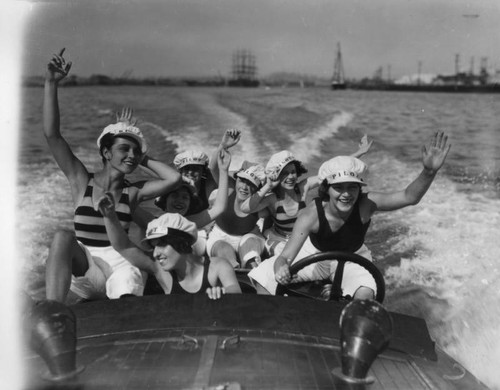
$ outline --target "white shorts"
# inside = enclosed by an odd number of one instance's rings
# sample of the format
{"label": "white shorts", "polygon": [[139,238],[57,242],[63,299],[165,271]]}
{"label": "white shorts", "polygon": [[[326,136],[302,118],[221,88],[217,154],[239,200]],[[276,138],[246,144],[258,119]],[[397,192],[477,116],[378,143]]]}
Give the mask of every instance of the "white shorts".
{"label": "white shorts", "polygon": [[[353,296],[357,289],[362,286],[369,287],[376,293],[376,284],[374,279],[366,269],[356,264],[349,262],[345,263],[342,285],[342,292],[344,296],[347,295]],[[331,279],[332,280],[338,263],[336,261],[326,260],[305,267],[297,273],[298,278],[297,282]],[[271,294],[275,294],[277,285],[275,278],[274,268],[274,264],[278,255],[264,261],[257,267],[253,269],[249,272],[248,276],[260,284]],[[308,237],[292,264],[310,255],[315,254],[320,252],[311,242]],[[362,247],[355,253],[371,261],[372,261],[371,251],[363,244]]]}
{"label": "white shorts", "polygon": [[111,299],[116,299],[125,294],[131,294],[142,297],[146,278],[146,273],[140,270],[129,262],[111,247],[96,247],[86,246],[79,242],[80,246],[86,254],[89,267],[84,276],[77,277],[72,275],[70,290],[83,299],[103,299],[107,297]]}
{"label": "white shorts", "polygon": [[218,241],[223,241],[231,245],[235,252],[239,254],[239,249],[241,245],[245,243],[248,239],[253,238],[257,240],[259,244],[259,248],[255,248],[256,252],[260,255],[264,249],[265,240],[259,230],[258,225],[250,232],[244,235],[231,235],[227,233],[220,228],[215,224],[209,235],[206,244],[206,248],[208,256],[212,256],[211,252],[214,244]]}

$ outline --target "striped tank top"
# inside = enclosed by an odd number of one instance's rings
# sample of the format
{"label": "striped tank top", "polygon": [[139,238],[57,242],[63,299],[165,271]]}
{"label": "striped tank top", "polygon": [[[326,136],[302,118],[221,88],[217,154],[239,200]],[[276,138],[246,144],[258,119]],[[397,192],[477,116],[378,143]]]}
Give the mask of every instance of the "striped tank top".
{"label": "striped tank top", "polygon": [[[98,211],[95,211],[92,196],[94,185],[94,175],[90,173],[88,183],[83,198],[77,206],[74,215],[74,226],[76,238],[83,244],[88,246],[101,247],[112,246],[108,238],[102,214]],[[128,234],[128,232],[132,218],[129,203],[129,186],[123,188],[121,196],[119,200],[115,205],[116,212],[122,226]]]}
{"label": "striped tank top", "polygon": [[276,209],[276,213],[273,217],[274,228],[277,233],[287,238],[291,235],[295,221],[296,221],[298,214],[300,210],[306,207],[305,201],[293,202],[295,203],[292,208],[288,208],[284,203],[284,199],[279,199],[275,205]]}

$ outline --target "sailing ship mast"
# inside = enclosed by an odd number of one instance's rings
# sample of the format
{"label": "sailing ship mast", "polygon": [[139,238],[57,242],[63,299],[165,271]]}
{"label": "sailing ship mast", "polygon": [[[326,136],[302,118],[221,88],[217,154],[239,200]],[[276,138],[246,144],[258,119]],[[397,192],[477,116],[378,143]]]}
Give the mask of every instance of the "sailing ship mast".
{"label": "sailing ship mast", "polygon": [[259,83],[257,76],[256,56],[249,50],[238,50],[233,53],[232,78],[227,85],[232,86],[257,87]]}
{"label": "sailing ship mast", "polygon": [[334,70],[331,82],[331,90],[341,89],[345,89],[346,88],[344,71],[340,46],[340,43],[337,43],[337,49],[336,53],[334,66]]}

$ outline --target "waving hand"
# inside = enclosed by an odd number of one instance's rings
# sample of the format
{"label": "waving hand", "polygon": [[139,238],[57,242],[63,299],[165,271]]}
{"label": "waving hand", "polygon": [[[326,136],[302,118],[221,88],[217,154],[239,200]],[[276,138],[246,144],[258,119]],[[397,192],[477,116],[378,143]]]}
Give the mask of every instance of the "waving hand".
{"label": "waving hand", "polygon": [[451,147],[451,144],[448,144],[448,137],[442,132],[436,132],[427,145],[422,146],[422,161],[425,168],[430,171],[435,172],[439,170],[443,164],[449,151]]}
{"label": "waving hand", "polygon": [[72,64],[71,62],[66,62],[63,55],[65,48],[60,50],[59,54],[54,54],[47,66],[47,72],[46,79],[53,81],[58,82],[64,78],[68,74]]}
{"label": "waving hand", "polygon": [[236,129],[229,129],[227,130],[226,130],[222,138],[220,146],[225,149],[227,149],[235,145],[240,141],[241,135],[241,131]]}

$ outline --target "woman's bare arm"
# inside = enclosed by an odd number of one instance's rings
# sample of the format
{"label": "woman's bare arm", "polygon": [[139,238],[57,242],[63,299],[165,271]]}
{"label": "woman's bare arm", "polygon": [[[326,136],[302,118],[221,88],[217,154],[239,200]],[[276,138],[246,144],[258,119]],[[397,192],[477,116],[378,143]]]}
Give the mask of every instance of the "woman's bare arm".
{"label": "woman's bare arm", "polygon": [[49,147],[58,165],[70,183],[74,201],[87,185],[88,178],[88,174],[87,170],[80,160],[75,156],[66,140],[63,137],[60,131],[60,116],[58,98],[58,84],[68,73],[71,68],[71,62],[66,62],[63,56],[64,48],[59,53],[54,55],[47,66],[44,89],[43,116],[43,131]]}
{"label": "woman's bare arm", "polygon": [[212,156],[209,161],[209,168],[212,173],[214,179],[219,186],[218,181],[220,177],[219,171],[218,160],[218,155],[221,150],[227,150],[235,145],[240,141],[241,135],[241,131],[236,129],[227,129],[224,133],[221,141],[218,147],[214,152]]}
{"label": "woman's bare arm", "polygon": [[108,237],[114,249],[118,252],[133,265],[149,273],[154,274],[158,271],[158,265],[145,252],[134,244],[130,239],[121,225],[115,210],[114,201],[113,196],[108,191],[98,202],[98,207],[103,217]]}
{"label": "woman's bare arm", "polygon": [[372,203],[372,213],[376,211],[391,211],[419,203],[431,185],[437,173],[444,163],[451,146],[448,142],[448,137],[441,132],[436,132],[427,145],[422,146],[422,158],[423,168],[418,177],[403,190],[389,193],[379,192],[372,192],[368,193],[368,198]]}

